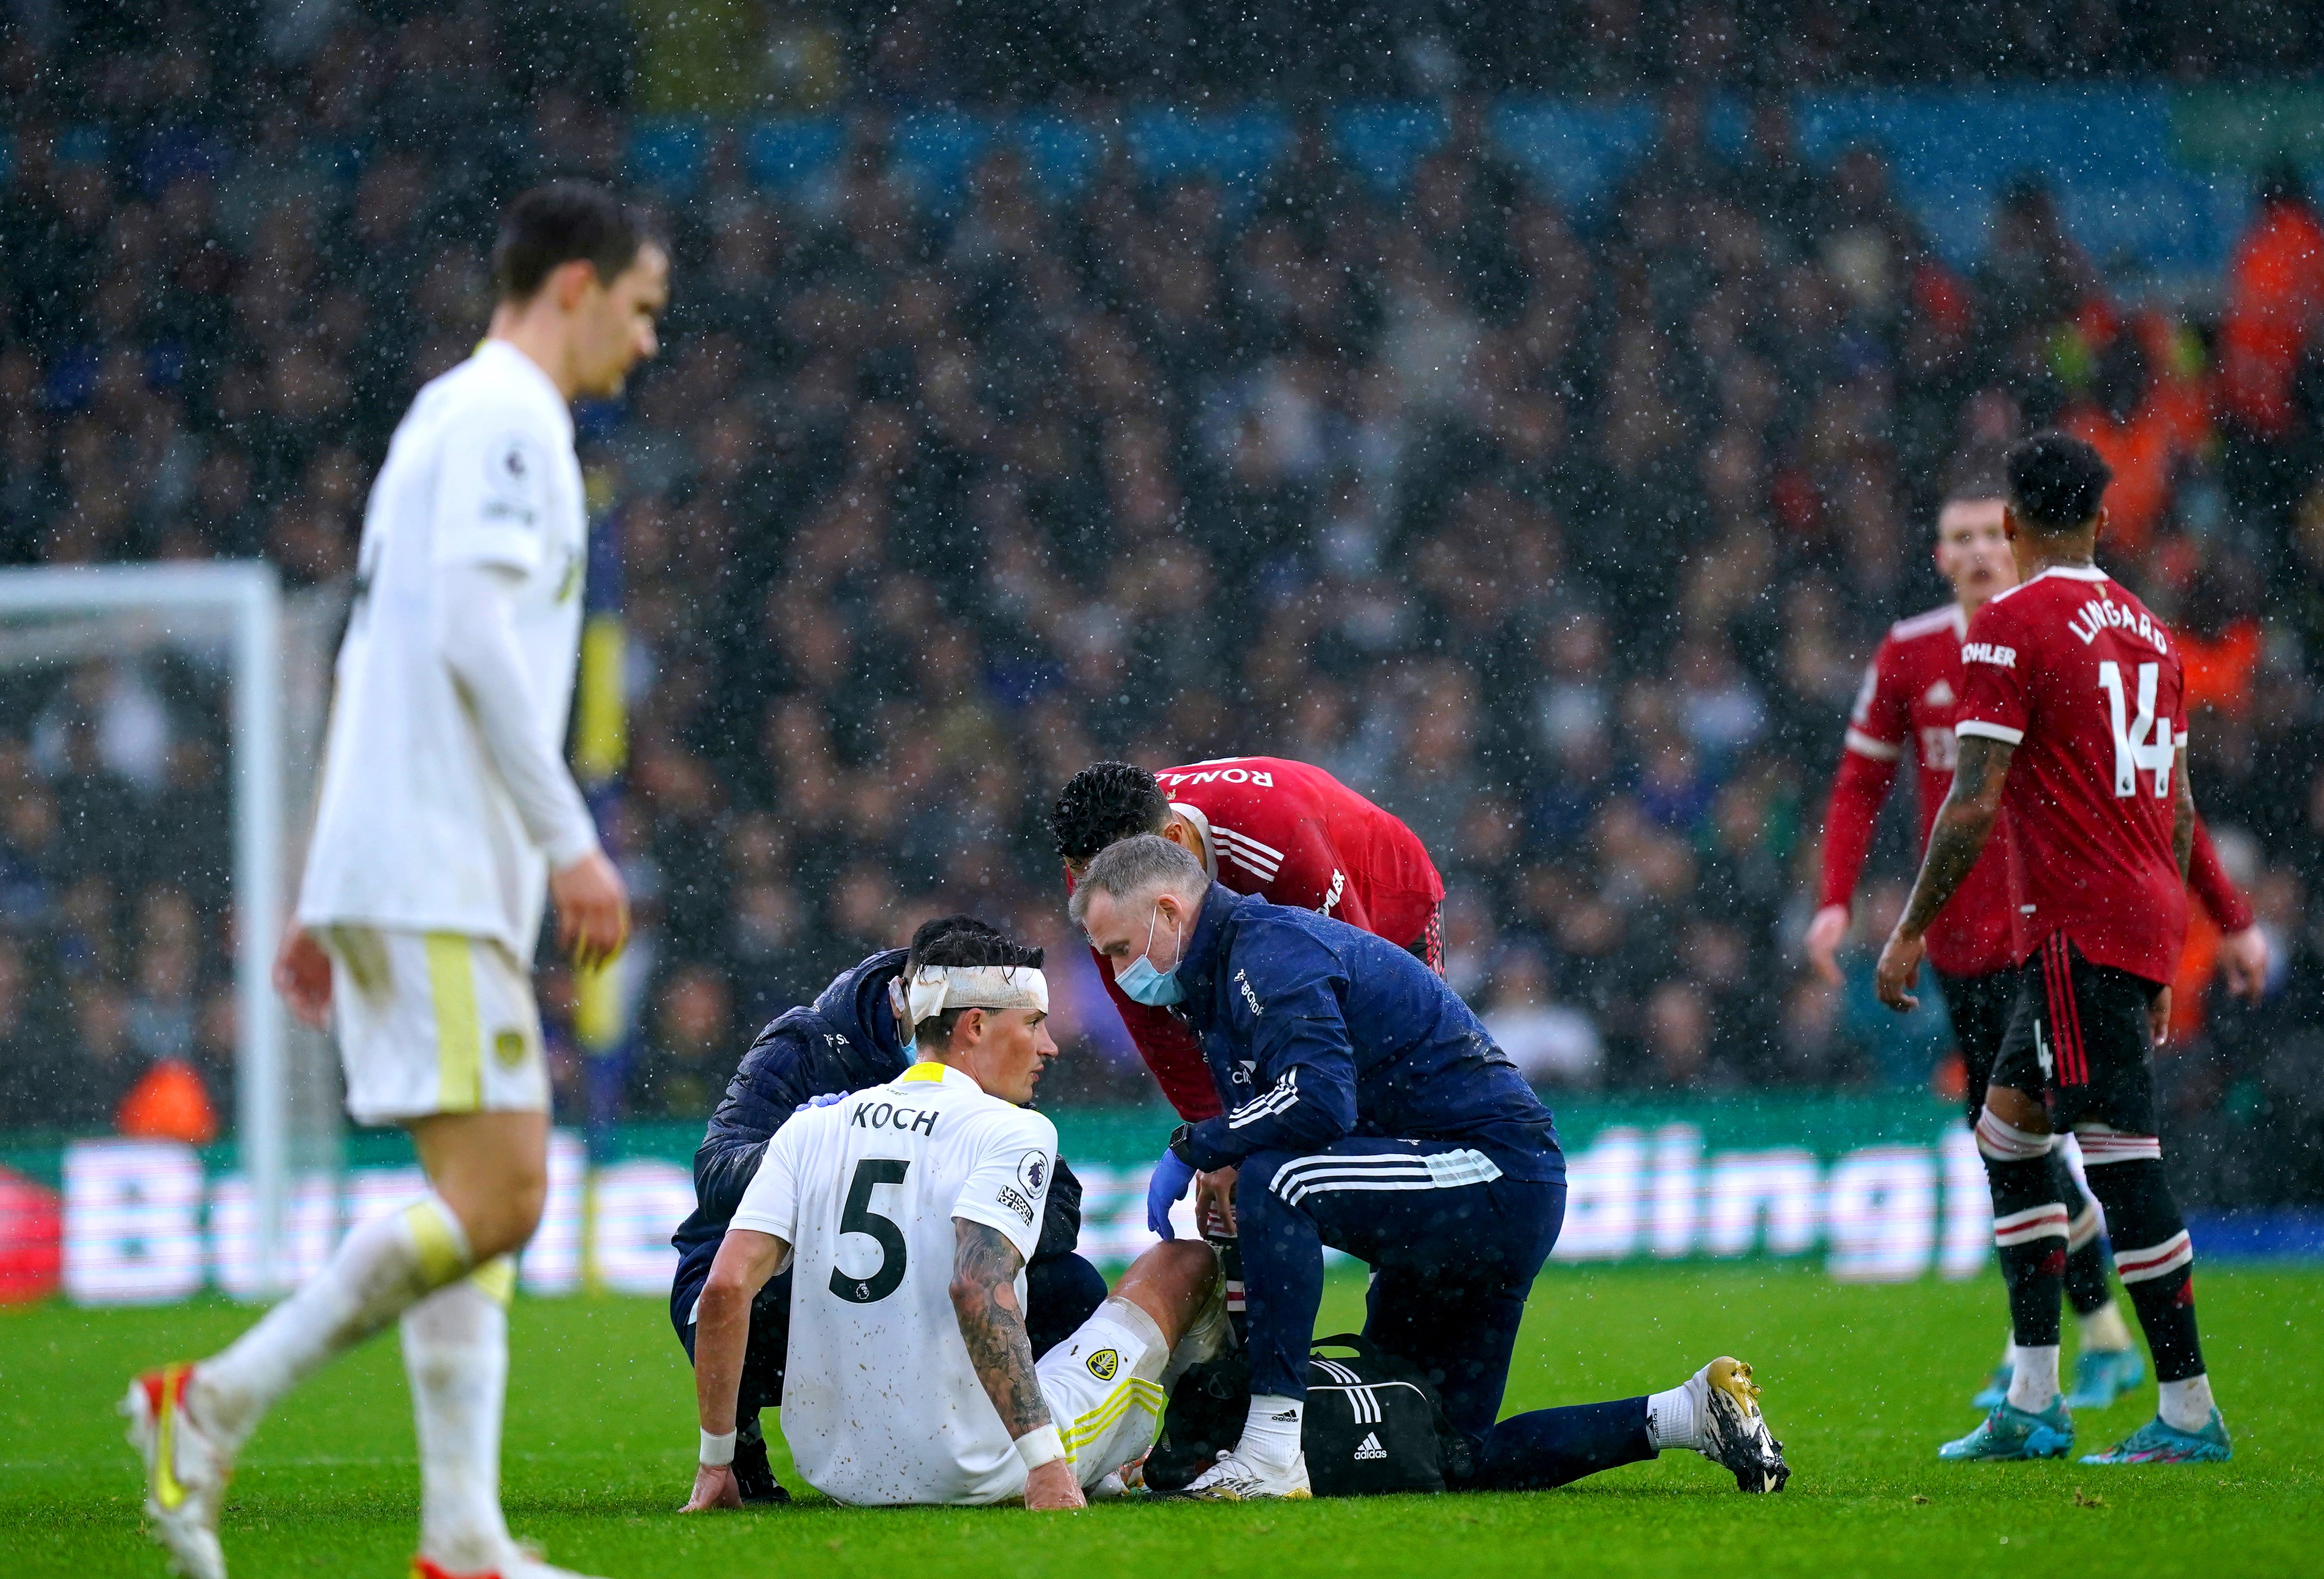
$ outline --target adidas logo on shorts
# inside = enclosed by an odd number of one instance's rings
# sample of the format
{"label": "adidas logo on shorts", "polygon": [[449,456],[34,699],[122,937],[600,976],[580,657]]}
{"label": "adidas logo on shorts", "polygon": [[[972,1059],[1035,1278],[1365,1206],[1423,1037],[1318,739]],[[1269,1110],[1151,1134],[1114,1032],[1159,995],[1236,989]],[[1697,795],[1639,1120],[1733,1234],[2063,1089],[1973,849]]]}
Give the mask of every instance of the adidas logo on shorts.
{"label": "adidas logo on shorts", "polygon": [[1388,1456],[1375,1432],[1368,1434],[1354,1451],[1353,1457],[1356,1461],[1377,1460],[1384,1459]]}

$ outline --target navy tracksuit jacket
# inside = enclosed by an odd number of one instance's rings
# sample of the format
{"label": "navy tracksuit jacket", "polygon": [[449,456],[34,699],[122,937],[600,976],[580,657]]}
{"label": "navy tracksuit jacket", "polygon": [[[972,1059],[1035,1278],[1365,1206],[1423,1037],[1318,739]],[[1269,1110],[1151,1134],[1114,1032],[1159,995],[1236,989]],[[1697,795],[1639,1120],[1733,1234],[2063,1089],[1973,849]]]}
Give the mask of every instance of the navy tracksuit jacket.
{"label": "navy tracksuit jacket", "polygon": [[1563,1215],[1564,1166],[1552,1116],[1460,996],[1407,950],[1333,919],[1211,886],[1176,973],[1185,991],[1179,1012],[1200,1038],[1228,1111],[1191,1126],[1177,1148],[1198,1169],[1240,1168],[1235,1195],[1256,1392],[1303,1397],[1326,1244],[1372,1264],[1366,1336],[1431,1373],[1453,1423],[1480,1442],[1494,1424],[1526,1293],[1554,1242]]}

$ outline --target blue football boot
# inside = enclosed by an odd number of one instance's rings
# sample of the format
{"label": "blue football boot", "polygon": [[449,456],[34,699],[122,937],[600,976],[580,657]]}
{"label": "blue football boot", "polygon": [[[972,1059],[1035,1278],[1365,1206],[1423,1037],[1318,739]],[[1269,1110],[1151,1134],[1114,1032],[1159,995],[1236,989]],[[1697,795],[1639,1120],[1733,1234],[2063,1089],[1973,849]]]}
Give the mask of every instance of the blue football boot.
{"label": "blue football boot", "polygon": [[2047,1409],[2036,1414],[2001,1401],[1975,1430],[1940,1447],[1939,1457],[1945,1462],[1999,1462],[2064,1457],[2072,1446],[2073,1426],[2062,1398],[2054,1399]]}
{"label": "blue football boot", "polygon": [[2107,1409],[2122,1395],[2138,1387],[2145,1379],[2144,1359],[2135,1348],[2117,1350],[2084,1350],[2077,1354],[2071,1387],[2064,1400],[2070,1410]]}
{"label": "blue football boot", "polygon": [[2183,1432],[2156,1417],[2109,1451],[2083,1456],[2080,1462],[2088,1464],[2224,1463],[2232,1459],[2231,1443],[2219,1412],[2215,1407],[2200,1432]]}

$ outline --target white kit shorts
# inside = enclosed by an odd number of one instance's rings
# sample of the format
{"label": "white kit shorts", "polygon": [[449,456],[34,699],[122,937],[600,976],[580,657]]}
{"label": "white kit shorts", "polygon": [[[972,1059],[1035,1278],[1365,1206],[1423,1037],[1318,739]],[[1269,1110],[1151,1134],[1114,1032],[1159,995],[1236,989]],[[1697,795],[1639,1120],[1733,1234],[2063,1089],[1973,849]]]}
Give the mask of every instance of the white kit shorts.
{"label": "white kit shorts", "polygon": [[417,932],[337,923],[318,932],[332,959],[334,1018],[346,1080],[348,1111],[359,1125],[389,1125],[431,1115],[483,1111],[547,1111],[549,1093],[538,1009],[529,974],[503,945],[493,940],[449,932]]}
{"label": "white kit shorts", "polygon": [[1078,1481],[1085,1489],[1094,1487],[1108,1473],[1143,1460],[1158,1435],[1167,1401],[1160,1381],[1169,1356],[1158,1329],[1145,1313],[1121,1300],[1109,1299],[1066,1340],[1047,1352],[1035,1366],[1042,1391]]}

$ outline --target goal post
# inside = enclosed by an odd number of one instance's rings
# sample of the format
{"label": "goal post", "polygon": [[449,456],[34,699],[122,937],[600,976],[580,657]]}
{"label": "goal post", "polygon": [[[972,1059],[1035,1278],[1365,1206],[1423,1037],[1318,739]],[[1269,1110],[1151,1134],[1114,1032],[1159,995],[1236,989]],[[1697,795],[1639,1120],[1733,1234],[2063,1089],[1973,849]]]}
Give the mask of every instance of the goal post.
{"label": "goal post", "polygon": [[[259,562],[0,569],[0,675],[169,651],[223,671],[231,858],[232,978],[235,1014],[234,1140],[250,1202],[247,1288],[262,1295],[281,1292],[293,1280],[284,1236],[294,1170],[334,1169],[339,1125],[327,1040],[293,1026],[272,987],[272,969],[296,875],[293,831],[286,810],[310,798],[329,684],[329,646],[346,602],[344,589],[322,588],[286,599],[273,566]],[[286,677],[286,637],[296,664]]]}

